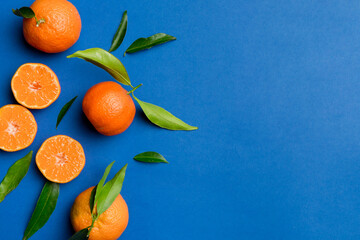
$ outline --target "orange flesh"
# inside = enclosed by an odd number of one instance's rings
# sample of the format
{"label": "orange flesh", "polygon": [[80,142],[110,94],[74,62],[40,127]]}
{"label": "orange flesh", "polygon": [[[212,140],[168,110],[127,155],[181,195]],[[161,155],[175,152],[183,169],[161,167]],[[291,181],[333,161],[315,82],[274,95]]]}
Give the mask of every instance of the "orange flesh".
{"label": "orange flesh", "polygon": [[36,135],[37,131],[37,124],[34,117],[30,111],[23,107],[19,105],[6,105],[0,109],[0,149],[11,152],[18,151],[30,146],[34,139]]}
{"label": "orange flesh", "polygon": [[17,101],[24,106],[28,108],[35,109],[42,109],[47,107],[50,105],[59,97],[61,89],[58,79],[54,72],[48,67],[46,65],[35,63],[28,63],[19,67],[12,79],[11,86],[14,95]]}
{"label": "orange flesh", "polygon": [[85,164],[85,156],[84,151],[80,143],[73,139],[67,136],[62,135],[58,135],[48,139],[43,143],[36,156],[36,163],[39,169],[46,178],[50,181],[60,183],[65,183],[69,182],[78,176],[82,170]]}

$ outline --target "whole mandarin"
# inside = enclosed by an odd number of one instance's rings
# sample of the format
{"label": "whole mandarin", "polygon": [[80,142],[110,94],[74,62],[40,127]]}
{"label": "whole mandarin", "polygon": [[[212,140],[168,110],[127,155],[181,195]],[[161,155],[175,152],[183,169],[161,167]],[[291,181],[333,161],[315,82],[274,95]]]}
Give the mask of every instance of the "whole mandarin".
{"label": "whole mandarin", "polygon": [[119,84],[111,81],[99,83],[90,88],[85,95],[82,105],[83,111],[96,130],[100,133],[107,136],[111,136],[119,134],[125,131],[131,124],[134,118],[136,111],[135,105],[131,97],[128,95],[126,90]]}
{"label": "whole mandarin", "polygon": [[[31,9],[34,11],[36,18],[27,19],[24,18],[23,23],[23,33],[26,41],[35,48],[44,52],[51,53],[56,53],[64,51],[74,45],[79,38],[81,30],[81,18],[75,6],[67,0],[37,0],[31,5]],[[45,21],[41,23],[37,23],[36,19]]]}
{"label": "whole mandarin", "polygon": [[[125,201],[120,194],[119,194],[115,200],[109,208],[103,213],[99,217],[94,223],[94,227],[92,229],[90,233],[89,240],[117,240],[121,235],[127,227],[129,218],[129,214],[127,205]],[[91,187],[83,192],[76,198],[74,203],[72,207],[70,216],[72,225],[75,231],[77,232],[91,225],[92,221],[89,202],[91,193],[94,187]]]}

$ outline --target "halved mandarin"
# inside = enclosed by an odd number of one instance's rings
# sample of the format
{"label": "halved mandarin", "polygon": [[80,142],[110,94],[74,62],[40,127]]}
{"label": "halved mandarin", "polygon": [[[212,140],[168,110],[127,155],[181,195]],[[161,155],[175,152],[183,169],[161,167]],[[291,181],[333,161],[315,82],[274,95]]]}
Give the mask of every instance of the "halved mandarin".
{"label": "halved mandarin", "polygon": [[28,108],[33,109],[42,109],[47,107],[51,105],[59,97],[61,90],[60,84],[56,75],[49,67],[43,64],[37,63],[26,63],[19,67],[13,77],[11,82],[11,86],[14,96],[18,103]]}
{"label": "halved mandarin", "polygon": [[77,177],[80,173],[84,167],[85,163],[85,154],[83,149],[80,143],[70,137],[63,135],[58,135],[50,138],[45,141],[42,145],[37,153],[36,158],[36,163],[39,169],[44,176],[50,181],[58,183],[65,183],[69,182]]}
{"label": "halved mandarin", "polygon": [[10,104],[11,105],[6,105],[0,108],[0,149],[8,152],[12,152],[21,150],[31,145],[35,138],[37,131],[37,124],[33,115],[29,110],[24,107],[20,105]]}

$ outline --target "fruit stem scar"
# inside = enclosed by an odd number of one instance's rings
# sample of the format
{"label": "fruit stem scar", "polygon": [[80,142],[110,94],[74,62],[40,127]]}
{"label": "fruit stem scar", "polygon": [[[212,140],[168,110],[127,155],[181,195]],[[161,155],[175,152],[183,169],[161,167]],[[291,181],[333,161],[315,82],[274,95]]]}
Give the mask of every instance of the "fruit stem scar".
{"label": "fruit stem scar", "polygon": [[132,93],[137,89],[143,85],[144,84],[139,84],[138,86],[134,87],[133,88],[133,89],[127,92],[127,96],[128,95]]}
{"label": "fruit stem scar", "polygon": [[39,27],[41,25],[39,24],[45,23],[45,19],[43,18],[42,18],[38,20],[36,16],[34,17],[36,21],[36,27]]}

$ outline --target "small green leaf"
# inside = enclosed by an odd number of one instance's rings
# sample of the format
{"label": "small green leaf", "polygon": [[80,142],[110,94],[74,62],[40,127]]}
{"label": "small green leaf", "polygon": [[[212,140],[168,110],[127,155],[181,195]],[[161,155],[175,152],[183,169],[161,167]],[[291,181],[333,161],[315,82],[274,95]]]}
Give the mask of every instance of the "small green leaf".
{"label": "small green leaf", "polygon": [[97,215],[99,216],[109,208],[112,204],[121,191],[124,179],[127,166],[127,163],[114,177],[113,179],[106,183],[103,189],[102,190],[97,203]]}
{"label": "small green leaf", "polygon": [[89,228],[88,226],[87,228],[85,228],[79,231],[72,236],[69,240],[88,240]]}
{"label": "small green leaf", "polygon": [[13,13],[17,16],[25,18],[34,18],[35,16],[35,14],[33,10],[29,7],[22,7],[19,9],[12,9]]}
{"label": "small green leaf", "polygon": [[110,46],[109,52],[112,52],[118,49],[118,48],[121,44],[122,43],[126,33],[127,29],[128,18],[127,15],[127,11],[124,11],[121,21],[116,33],[115,34],[113,38],[111,48]]}
{"label": "small green leaf", "polygon": [[78,96],[76,96],[67,103],[64,105],[59,114],[57,119],[56,130],[58,126],[67,112],[70,108]]}
{"label": "small green leaf", "polygon": [[156,34],[147,38],[140,38],[133,42],[126,51],[125,54],[128,53],[132,53],[143,50],[152,48],[154,46],[165,43],[171,41],[176,40],[176,38],[167,34],[163,33],[160,33]]}
{"label": "small green leaf", "polygon": [[95,198],[96,190],[96,186],[95,186],[92,191],[90,197],[89,202],[90,208],[90,212],[93,213],[93,211],[95,204]]}
{"label": "small green leaf", "polygon": [[71,55],[66,58],[79,58],[94,64],[95,65],[102,68],[106,71],[118,81],[123,84],[131,86],[130,80],[127,72],[120,60],[106,50],[99,48],[93,48],[85,50],[82,51],[78,51]]}
{"label": "small green leaf", "polygon": [[57,201],[59,194],[59,183],[53,183],[48,181],[45,184],[40,195],[33,213],[31,218],[25,231],[23,238],[23,240],[27,240],[40,229],[44,226],[50,217],[54,210],[56,206]]}
{"label": "small green leaf", "polygon": [[168,163],[168,161],[160,154],[156,152],[148,151],[149,152],[145,152],[137,155],[133,158],[137,161],[149,163]]}
{"label": "small green leaf", "polygon": [[171,113],[160,107],[150,103],[144,102],[140,100],[133,95],[135,99],[139,104],[143,110],[148,119],[153,123],[158,126],[169,130],[186,130],[186,131],[199,129],[197,128],[199,127],[192,126],[184,122],[178,118],[171,114]]}
{"label": "small green leaf", "polygon": [[[108,165],[103,175],[103,176],[99,182],[96,188],[96,192],[94,200],[94,204],[95,206],[98,201],[103,189],[104,185],[104,184],[109,173],[112,167],[115,162],[114,160],[113,162]],[[93,208],[90,209],[93,210]]]}
{"label": "small green leaf", "polygon": [[21,181],[26,175],[29,169],[30,164],[32,159],[32,156],[33,152],[32,151],[29,153],[24,157],[15,162],[8,170],[7,173],[4,178],[0,184],[0,203],[3,201],[6,196],[18,186]]}

